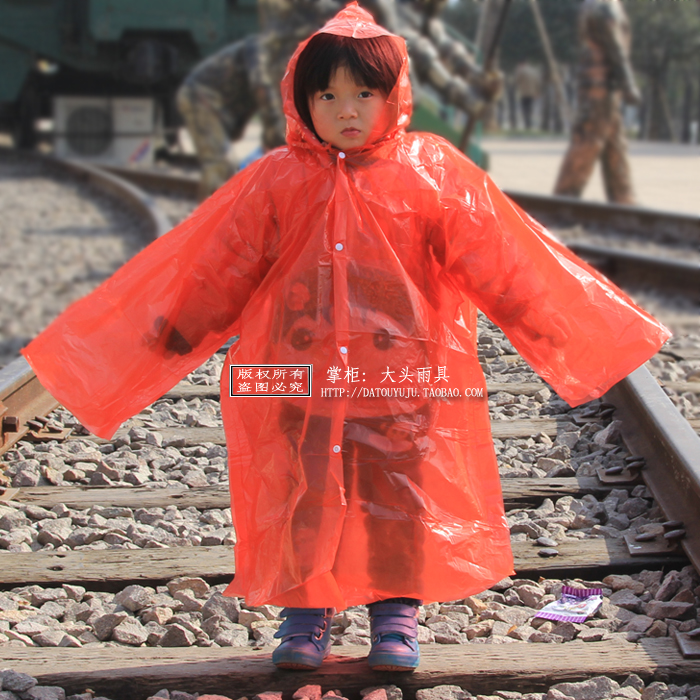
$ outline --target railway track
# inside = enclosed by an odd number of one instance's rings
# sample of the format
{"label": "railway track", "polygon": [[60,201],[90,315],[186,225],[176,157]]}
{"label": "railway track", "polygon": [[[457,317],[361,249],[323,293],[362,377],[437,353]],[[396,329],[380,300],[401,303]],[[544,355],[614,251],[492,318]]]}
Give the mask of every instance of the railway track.
{"label": "railway track", "polygon": [[[681,293],[695,301],[700,301],[700,217],[641,208],[586,202],[574,198],[550,197],[517,192],[507,193],[532,216],[559,233],[574,251],[621,285],[645,285],[652,288]],[[142,188],[195,202],[197,195],[197,176],[174,175],[163,172],[110,167],[109,172],[128,180]],[[656,241],[667,247],[643,252],[623,247],[625,241],[640,244]],[[602,232],[607,240],[604,244],[587,241],[586,234]],[[585,227],[584,235],[572,235],[572,227]],[[616,232],[611,246],[610,230]],[[674,256],[669,258],[669,249]]]}
{"label": "railway track", "polygon": [[[700,678],[700,649],[689,633],[699,624],[695,579],[688,564],[700,568],[700,524],[696,523],[700,493],[700,420],[685,420],[644,367],[619,384],[602,400],[578,410],[567,409],[523,363],[498,331],[483,318],[480,322],[480,354],[487,376],[494,434],[516,561],[516,575],[481,595],[446,606],[425,606],[421,630],[425,643],[420,670],[413,675],[371,674],[363,659],[367,651],[366,615],[361,609],[335,618],[333,657],[316,673],[278,673],[270,663],[268,643],[278,623],[279,608],[247,609],[239,600],[225,605],[219,592],[235,571],[230,534],[223,437],[217,406],[217,375],[224,359],[220,354],[129,423],[108,444],[85,434],[65,410],[52,413],[53,429],[75,431],[70,435],[24,420],[49,410],[34,404],[20,416],[22,371],[0,372],[0,397],[14,426],[33,432],[33,443],[21,442],[5,452],[6,471],[13,481],[0,508],[0,559],[4,564],[0,586],[0,633],[10,637],[0,651],[3,665],[78,694],[88,688],[113,699],[144,698],[162,688],[218,693],[234,698],[270,690],[290,695],[301,686],[314,683],[353,699],[363,689],[383,683],[398,685],[409,699],[422,689],[448,684],[496,697],[519,697],[518,693],[545,693],[552,685],[603,676],[623,683],[633,673],[646,682],[694,683]],[[557,595],[564,581],[604,587],[605,606],[586,626],[532,621],[536,607]],[[143,181],[141,186],[187,195],[192,184],[170,178],[171,185]],[[692,224],[675,222],[662,230],[692,231]],[[693,384],[666,382],[683,396]],[[27,395],[41,395],[36,385]]]}
{"label": "railway track", "polygon": [[[6,221],[18,216],[17,207],[32,208],[36,214],[32,219],[17,226],[5,225],[2,242],[6,262],[0,266],[5,288],[2,293],[3,311],[0,318],[3,333],[24,336],[13,340],[17,349],[29,339],[27,333],[35,334],[69,303],[90,290],[116,270],[117,266],[150,240],[168,231],[172,226],[149,195],[122,178],[87,164],[59,160],[36,153],[21,153],[3,147],[0,151],[0,175],[7,185],[11,177],[24,184],[23,192],[32,192],[23,198],[9,186],[1,201]],[[43,415],[56,405],[43,390],[30,372],[26,361],[17,358],[4,374],[4,398],[0,413],[0,453],[29,431],[26,420]],[[39,279],[33,284],[23,284],[24,292],[12,298],[9,288],[23,275]],[[26,300],[30,296],[46,298],[49,302],[44,313],[37,313]],[[0,346],[0,368],[10,355],[11,339]],[[44,272],[47,260],[60,270],[54,275]],[[93,252],[84,240],[87,235],[95,238],[98,244]],[[65,262],[71,255],[80,260],[73,267]],[[118,232],[121,227],[130,231],[123,242]],[[33,257],[35,268],[25,262]],[[21,319],[8,318],[13,314]],[[16,279],[10,279],[13,270]]]}

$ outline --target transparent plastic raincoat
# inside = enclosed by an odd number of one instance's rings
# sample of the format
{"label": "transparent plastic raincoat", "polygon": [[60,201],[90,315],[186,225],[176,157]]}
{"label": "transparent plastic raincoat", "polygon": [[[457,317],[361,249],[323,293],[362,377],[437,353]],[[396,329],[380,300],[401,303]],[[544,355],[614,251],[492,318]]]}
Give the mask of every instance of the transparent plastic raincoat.
{"label": "transparent plastic raincoat", "polygon": [[[92,431],[108,438],[123,421],[162,395],[237,332],[241,337],[230,349],[222,377],[222,412],[227,437],[236,543],[236,575],[227,593],[246,596],[248,603],[340,608],[394,596],[408,596],[428,601],[457,599],[479,591],[512,572],[512,558],[490,430],[484,377],[476,356],[475,307],[482,309],[506,334],[528,363],[572,406],[595,398],[654,354],[670,333],[633,303],[621,291],[574,256],[495,187],[488,176],[442,138],[426,133],[406,133],[412,107],[404,41],[394,36],[405,58],[399,81],[389,97],[383,127],[363,147],[346,153],[319,142],[298,117],[291,92],[298,50],[283,82],[289,145],[272,151],[237,175],[174,230],[145,249],[90,295],[72,306],[23,351],[44,385]],[[313,365],[311,397],[230,397],[230,364]],[[353,3],[320,30],[360,38],[389,34]],[[362,389],[405,388],[367,396]],[[435,389],[459,389],[461,396],[443,396]]]}

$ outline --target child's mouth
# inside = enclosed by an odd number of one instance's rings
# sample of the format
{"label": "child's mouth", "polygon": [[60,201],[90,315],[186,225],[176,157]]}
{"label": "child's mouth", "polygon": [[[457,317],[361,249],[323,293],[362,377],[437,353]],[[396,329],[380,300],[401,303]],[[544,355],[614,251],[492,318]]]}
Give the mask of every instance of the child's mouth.
{"label": "child's mouth", "polygon": [[360,134],[360,130],[355,128],[350,127],[345,129],[341,132],[343,136],[350,137],[356,136]]}

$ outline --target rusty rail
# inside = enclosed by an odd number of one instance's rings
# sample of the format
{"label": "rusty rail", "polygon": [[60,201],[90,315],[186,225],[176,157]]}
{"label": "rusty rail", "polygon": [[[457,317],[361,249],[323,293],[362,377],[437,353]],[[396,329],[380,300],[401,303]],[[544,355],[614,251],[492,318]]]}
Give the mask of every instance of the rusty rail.
{"label": "rusty rail", "polygon": [[679,412],[647,369],[642,366],[613,387],[606,395],[606,399],[617,407],[617,416],[622,420],[621,433],[631,453],[645,458],[646,465],[642,472],[642,477],[669,521],[677,521],[677,527],[685,530],[685,537],[680,541],[683,549],[695,568],[700,572],[700,438],[688,422]]}
{"label": "rusty rail", "polygon": [[[550,197],[509,191],[509,196],[533,216],[547,225],[583,224],[593,230],[614,228],[619,233],[638,234],[640,230],[663,240],[677,243],[700,242],[700,217],[628,206],[588,202],[566,197]],[[588,262],[621,285],[633,283],[680,293],[695,300],[700,300],[700,263],[676,259],[661,259],[653,256],[576,241],[568,244],[570,248]],[[151,170],[108,166],[106,170],[143,188],[193,199],[197,198],[197,178],[190,176],[175,175]]]}
{"label": "rusty rail", "polygon": [[700,244],[700,216],[617,204],[590,202],[571,197],[547,196],[506,190],[506,194],[532,216],[546,225],[582,225],[593,230],[599,229],[608,230],[613,229],[618,233],[638,234],[642,232],[659,237],[660,240],[671,242]]}

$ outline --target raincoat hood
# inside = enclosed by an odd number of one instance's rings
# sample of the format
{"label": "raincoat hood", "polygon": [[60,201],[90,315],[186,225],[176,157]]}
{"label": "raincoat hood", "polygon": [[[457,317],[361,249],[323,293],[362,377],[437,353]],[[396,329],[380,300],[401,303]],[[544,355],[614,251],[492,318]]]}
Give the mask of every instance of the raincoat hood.
{"label": "raincoat hood", "polygon": [[291,146],[299,146],[318,151],[334,149],[330,146],[322,143],[306,125],[299,115],[294,102],[294,78],[299,56],[313,36],[324,33],[361,39],[389,36],[395,41],[403,59],[397,82],[386,101],[384,118],[379,120],[381,131],[374,133],[362,147],[349,150],[363,152],[371,151],[377,142],[400,135],[408,126],[412,110],[412,103],[408,54],[404,40],[378,25],[367,11],[360,7],[357,2],[351,2],[311,37],[300,44],[290,60],[281,87],[284,109],[287,120],[287,143]]}

